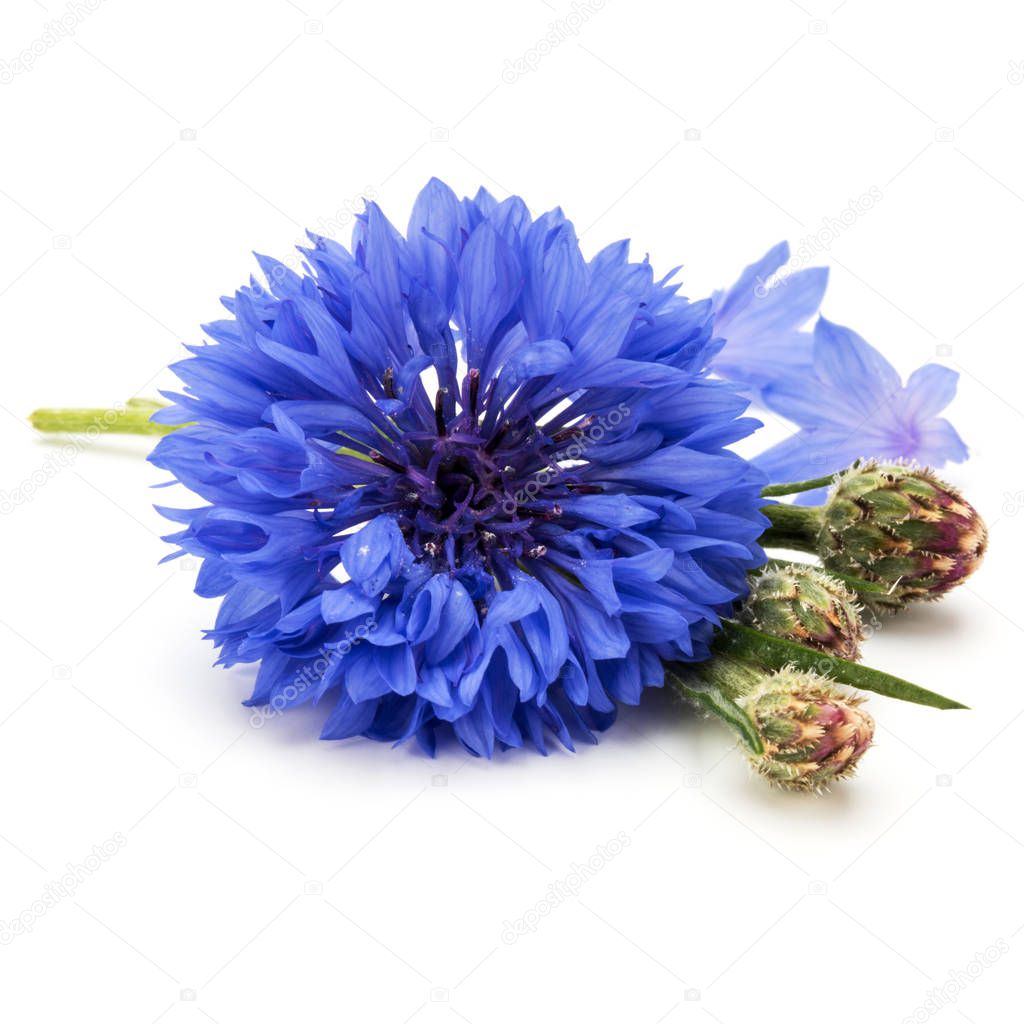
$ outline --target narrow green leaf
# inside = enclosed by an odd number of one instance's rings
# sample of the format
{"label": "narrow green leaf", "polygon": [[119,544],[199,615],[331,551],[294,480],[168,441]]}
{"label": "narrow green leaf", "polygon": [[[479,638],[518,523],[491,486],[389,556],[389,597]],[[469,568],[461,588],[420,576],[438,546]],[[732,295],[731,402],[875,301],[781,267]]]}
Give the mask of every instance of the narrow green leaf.
{"label": "narrow green leaf", "polygon": [[725,619],[715,645],[717,651],[777,670],[791,664],[801,670],[818,672],[846,685],[908,702],[940,709],[965,709],[967,706],[892,675],[813,650],[793,641],[770,636],[750,627]]}

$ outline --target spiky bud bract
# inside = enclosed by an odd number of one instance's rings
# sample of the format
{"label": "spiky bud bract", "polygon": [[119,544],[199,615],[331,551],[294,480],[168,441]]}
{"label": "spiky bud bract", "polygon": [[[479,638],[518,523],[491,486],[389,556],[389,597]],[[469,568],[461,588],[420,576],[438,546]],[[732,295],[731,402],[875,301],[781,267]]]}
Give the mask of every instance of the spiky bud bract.
{"label": "spiky bud bract", "polygon": [[939,479],[928,469],[900,463],[873,461],[851,467],[837,477],[823,510],[816,544],[825,568],[885,586],[884,592],[860,594],[866,605],[876,609],[898,609],[913,601],[940,597],[968,577],[980,563],[987,545],[987,530],[980,516],[955,488]]}
{"label": "spiky bud bract", "polygon": [[795,641],[811,648],[849,660],[859,660],[859,646],[863,633],[857,602],[852,592],[841,582],[823,571],[810,566],[792,564],[769,567],[752,578],[750,593],[738,612],[738,620],[773,636]]}

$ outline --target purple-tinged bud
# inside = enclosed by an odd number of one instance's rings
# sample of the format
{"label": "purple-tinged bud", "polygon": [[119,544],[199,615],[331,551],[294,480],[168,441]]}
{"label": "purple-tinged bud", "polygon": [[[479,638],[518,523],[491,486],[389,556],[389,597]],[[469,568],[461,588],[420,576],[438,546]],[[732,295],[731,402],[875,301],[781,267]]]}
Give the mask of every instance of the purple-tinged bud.
{"label": "purple-tinged bud", "polygon": [[860,758],[873,741],[874,723],[870,715],[862,709],[863,698],[839,692],[829,680],[808,672],[784,669],[766,677],[739,700],[752,720],[765,748],[762,754],[748,754],[755,769],[770,782],[786,789],[820,791],[833,781],[851,776]]}
{"label": "purple-tinged bud", "polygon": [[968,577],[981,562],[987,543],[987,530],[980,516],[955,488],[937,478],[930,470],[897,463],[868,462],[839,474],[823,511],[817,542],[818,552],[826,568],[886,587],[885,594],[861,593],[862,600],[873,609],[898,609],[913,601],[938,598]]}
{"label": "purple-tinged bud", "polygon": [[863,637],[861,621],[855,597],[842,583],[824,572],[811,566],[794,565],[767,569],[751,579],[751,591],[737,614],[740,621],[761,631],[851,661],[859,660],[860,655],[859,644]]}

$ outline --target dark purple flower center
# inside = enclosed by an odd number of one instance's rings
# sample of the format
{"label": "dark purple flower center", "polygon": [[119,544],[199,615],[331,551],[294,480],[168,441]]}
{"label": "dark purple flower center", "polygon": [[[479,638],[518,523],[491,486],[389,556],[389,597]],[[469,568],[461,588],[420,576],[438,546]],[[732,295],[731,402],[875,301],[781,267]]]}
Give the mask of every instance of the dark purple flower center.
{"label": "dark purple flower center", "polygon": [[403,438],[410,456],[409,465],[399,465],[376,453],[374,461],[394,471],[382,486],[405,538],[416,556],[433,560],[436,568],[480,564],[494,570],[496,560],[516,561],[541,557],[548,551],[537,529],[563,515],[558,499],[575,494],[594,493],[601,489],[582,483],[578,477],[579,462],[566,447],[580,432],[580,425],[548,434],[529,416],[497,423],[488,413],[489,392],[479,397],[477,372],[471,371],[464,382],[462,407],[448,415],[448,391],[442,387],[436,394],[434,431],[406,432]]}

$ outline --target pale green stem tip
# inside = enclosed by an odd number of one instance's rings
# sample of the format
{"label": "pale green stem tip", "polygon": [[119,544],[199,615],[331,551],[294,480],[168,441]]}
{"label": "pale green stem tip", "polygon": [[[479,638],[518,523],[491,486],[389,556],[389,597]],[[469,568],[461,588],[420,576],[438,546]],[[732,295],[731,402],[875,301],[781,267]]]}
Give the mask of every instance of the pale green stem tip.
{"label": "pale green stem tip", "polygon": [[152,422],[151,417],[157,411],[165,407],[166,403],[145,399],[134,398],[112,408],[45,408],[35,410],[28,419],[36,430],[45,433],[89,434],[97,436],[108,433],[161,436],[178,429],[177,425],[168,425]]}

